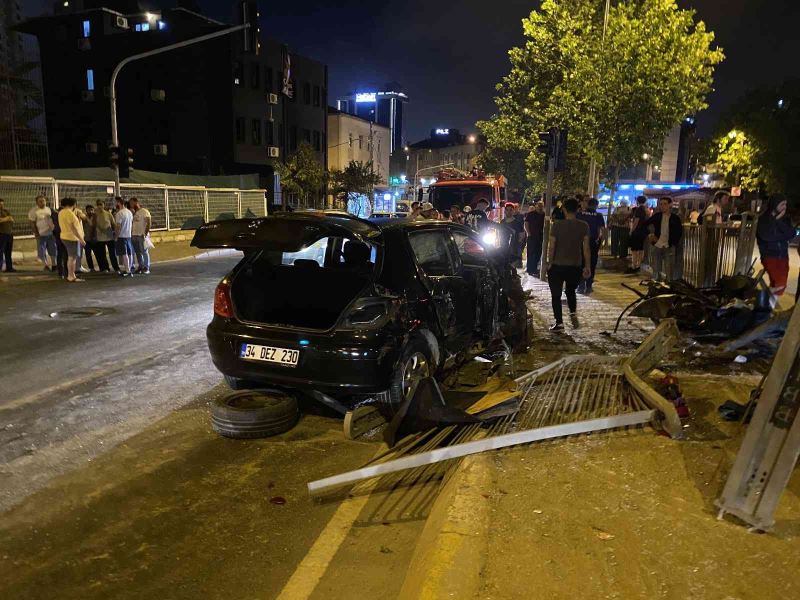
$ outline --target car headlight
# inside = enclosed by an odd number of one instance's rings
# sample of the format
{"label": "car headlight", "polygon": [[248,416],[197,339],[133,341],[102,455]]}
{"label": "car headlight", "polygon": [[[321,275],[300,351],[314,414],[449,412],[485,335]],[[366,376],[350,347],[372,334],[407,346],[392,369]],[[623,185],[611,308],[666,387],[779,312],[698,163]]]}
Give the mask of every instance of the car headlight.
{"label": "car headlight", "polygon": [[498,233],[496,229],[490,229],[482,235],[482,241],[487,245],[494,247],[498,247],[499,243],[499,238]]}

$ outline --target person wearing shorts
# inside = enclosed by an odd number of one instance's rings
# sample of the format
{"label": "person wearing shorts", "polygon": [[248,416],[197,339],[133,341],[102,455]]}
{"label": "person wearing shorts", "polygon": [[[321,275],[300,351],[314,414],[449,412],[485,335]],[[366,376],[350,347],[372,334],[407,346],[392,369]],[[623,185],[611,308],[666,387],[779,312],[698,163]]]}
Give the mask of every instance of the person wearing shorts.
{"label": "person wearing shorts", "polygon": [[35,202],[35,206],[28,212],[28,218],[32,225],[33,232],[37,243],[37,255],[44,265],[44,271],[56,271],[56,266],[57,246],[54,231],[55,227],[53,218],[54,214],[52,210],[47,204],[46,197],[41,195],[36,197]]}
{"label": "person wearing shorts", "polygon": [[133,275],[132,271],[134,250],[131,238],[131,234],[133,219],[133,215],[129,209],[125,206],[123,199],[118,197],[116,200],[116,212],[114,216],[115,224],[116,239],[115,248],[120,268],[120,275],[124,277]]}
{"label": "person wearing shorts", "polygon": [[61,239],[67,253],[67,282],[79,282],[84,281],[76,277],[76,266],[81,254],[81,250],[86,244],[84,236],[83,225],[81,220],[76,213],[76,202],[74,198],[64,198],[61,202],[61,209],[58,214]]}

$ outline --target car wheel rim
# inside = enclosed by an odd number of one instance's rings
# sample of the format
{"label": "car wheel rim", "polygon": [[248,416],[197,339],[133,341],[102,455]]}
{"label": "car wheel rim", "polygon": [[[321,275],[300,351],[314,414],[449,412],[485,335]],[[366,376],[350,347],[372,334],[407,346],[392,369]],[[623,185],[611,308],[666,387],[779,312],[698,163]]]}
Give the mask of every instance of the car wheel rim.
{"label": "car wheel rim", "polygon": [[416,352],[407,358],[403,366],[402,380],[403,396],[405,399],[411,393],[418,382],[430,375],[430,371],[427,358],[421,352]]}

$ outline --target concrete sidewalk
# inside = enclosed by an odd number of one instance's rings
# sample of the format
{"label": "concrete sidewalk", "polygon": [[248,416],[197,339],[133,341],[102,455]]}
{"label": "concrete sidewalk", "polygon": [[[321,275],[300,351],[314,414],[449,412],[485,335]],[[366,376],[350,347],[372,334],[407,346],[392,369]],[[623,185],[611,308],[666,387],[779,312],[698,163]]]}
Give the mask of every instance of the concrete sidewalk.
{"label": "concrete sidewalk", "polygon": [[[760,378],[750,370],[722,364],[720,374],[679,373],[680,383],[691,412],[684,441],[673,441],[648,427],[629,431],[617,431],[510,448],[467,458],[442,494],[427,523],[400,597],[505,599],[510,598],[800,598],[800,475],[795,474],[779,507],[775,532],[757,536],[733,521],[717,521],[713,501],[718,497],[744,431],[739,425],[721,421],[716,408],[728,399],[744,403]],[[601,270],[592,296],[579,296],[580,329],[538,336],[529,362],[540,365],[567,353],[626,354],[653,327],[643,319],[624,320],[618,336],[608,336],[620,311],[636,297],[619,283],[637,284],[638,278]],[[530,305],[539,330],[552,322],[549,291],[539,279],[525,278],[525,287],[533,293]]]}

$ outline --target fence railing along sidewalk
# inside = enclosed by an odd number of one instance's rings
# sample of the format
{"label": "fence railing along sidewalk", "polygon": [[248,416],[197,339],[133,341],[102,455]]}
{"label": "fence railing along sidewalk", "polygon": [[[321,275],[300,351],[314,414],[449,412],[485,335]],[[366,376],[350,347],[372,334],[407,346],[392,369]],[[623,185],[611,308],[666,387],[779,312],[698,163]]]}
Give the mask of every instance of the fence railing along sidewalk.
{"label": "fence railing along sidewalk", "polygon": [[[267,204],[265,189],[209,188],[202,186],[184,186],[160,184],[144,184],[122,183],[121,188],[122,196],[127,199],[137,197],[142,205],[151,212],[153,231],[196,229],[203,222],[236,218],[266,216]],[[114,200],[114,182],[108,181],[60,180],[44,177],[0,176],[0,198],[4,199],[6,208],[14,216],[13,232],[18,238],[32,237],[31,225],[27,216],[38,195],[44,195],[52,208],[59,208],[61,198],[75,197],[79,208],[103,199],[109,206]]]}
{"label": "fence railing along sidewalk", "polygon": [[[712,286],[720,277],[747,273],[751,268],[756,241],[757,214],[743,213],[740,221],[732,221],[720,224],[715,223],[711,217],[699,224],[684,223],[681,243],[677,250],[675,278],[681,278],[698,287]],[[646,243],[644,259],[642,265],[645,270],[652,271],[653,259],[653,246]],[[611,257],[610,236],[607,236],[599,252],[602,257]]]}

